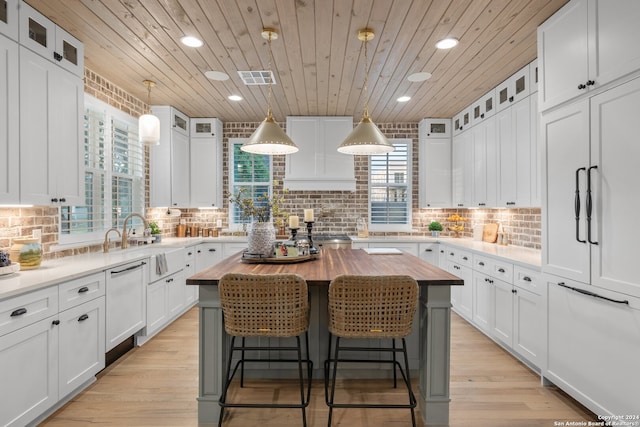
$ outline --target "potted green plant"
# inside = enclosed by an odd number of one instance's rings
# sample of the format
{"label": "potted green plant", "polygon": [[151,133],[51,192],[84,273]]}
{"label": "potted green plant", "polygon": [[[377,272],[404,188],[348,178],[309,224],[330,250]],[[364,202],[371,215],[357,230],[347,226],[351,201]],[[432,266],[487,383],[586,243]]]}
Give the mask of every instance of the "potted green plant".
{"label": "potted green plant", "polygon": [[439,236],[439,232],[443,230],[443,227],[441,223],[437,221],[432,221],[429,225],[429,231],[431,231],[432,237],[437,237]]}
{"label": "potted green plant", "polygon": [[158,225],[157,222],[149,222],[150,233],[154,238],[154,242],[156,243],[160,243],[161,241],[161,230]]}

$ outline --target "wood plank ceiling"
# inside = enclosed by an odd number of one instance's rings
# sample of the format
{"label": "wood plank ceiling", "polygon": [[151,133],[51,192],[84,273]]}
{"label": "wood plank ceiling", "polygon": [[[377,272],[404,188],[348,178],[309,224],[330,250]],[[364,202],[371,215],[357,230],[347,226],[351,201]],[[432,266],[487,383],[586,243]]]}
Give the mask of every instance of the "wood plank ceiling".
{"label": "wood plank ceiling", "polygon": [[[370,109],[375,122],[416,122],[425,117],[451,117],[536,57],[536,28],[568,0],[26,0],[35,8],[82,41],[85,46],[85,66],[146,102],[147,92],[142,80],[149,79],[158,82],[151,94],[152,104],[172,105],[192,117],[217,117],[225,121],[260,121],[266,116],[267,86],[245,86],[237,74],[237,70],[264,70],[268,68],[269,55],[266,41],[261,36],[262,27],[274,27],[280,35],[272,44],[275,77],[273,111],[277,120],[284,121],[287,115],[353,115],[356,120],[361,117],[363,108],[364,58],[362,44],[357,37],[358,30],[367,26],[375,31],[375,38],[368,44]],[[461,44],[450,50],[437,50],[434,43],[447,36],[457,37]],[[184,35],[195,35],[204,40],[204,46],[197,48],[184,47],[179,40]],[[408,82],[407,75],[422,71],[432,72],[433,78],[421,83]],[[203,73],[209,70],[222,71],[231,77],[225,81],[208,80]],[[395,99],[403,95],[412,96],[410,102],[398,103]],[[227,99],[232,93],[245,99],[237,103]]]}

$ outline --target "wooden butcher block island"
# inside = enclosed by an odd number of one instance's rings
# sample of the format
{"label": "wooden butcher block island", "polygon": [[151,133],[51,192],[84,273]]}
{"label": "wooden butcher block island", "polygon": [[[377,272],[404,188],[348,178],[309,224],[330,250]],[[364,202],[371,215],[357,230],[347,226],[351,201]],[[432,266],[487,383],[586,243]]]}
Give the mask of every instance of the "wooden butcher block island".
{"label": "wooden butcher block island", "polygon": [[[298,263],[278,264],[242,263],[242,253],[238,253],[187,279],[187,285],[199,285],[200,316],[199,423],[217,422],[219,411],[218,401],[221,391],[224,363],[229,343],[223,327],[223,316],[218,297],[217,284],[225,272],[263,274],[293,273],[302,276],[310,286],[311,302],[311,315],[309,332],[310,346],[310,356],[314,364],[314,380],[323,378],[322,366],[328,352],[327,307],[327,288],[332,279],[341,274],[368,275],[409,275],[417,281],[420,287],[420,304],[414,322],[413,332],[407,339],[411,369],[417,373],[419,392],[418,400],[421,413],[425,424],[448,424],[449,412],[450,285],[463,285],[463,280],[419,258],[404,252],[400,254],[371,254],[359,249],[322,250],[317,259]],[[270,369],[261,366],[253,371],[247,370],[245,375],[264,378],[283,378],[298,375],[296,370]],[[358,377],[358,371],[363,372],[362,376],[370,378],[373,371],[381,376],[392,376],[392,371],[383,368],[372,370],[370,365],[361,369],[354,368],[349,377]]]}

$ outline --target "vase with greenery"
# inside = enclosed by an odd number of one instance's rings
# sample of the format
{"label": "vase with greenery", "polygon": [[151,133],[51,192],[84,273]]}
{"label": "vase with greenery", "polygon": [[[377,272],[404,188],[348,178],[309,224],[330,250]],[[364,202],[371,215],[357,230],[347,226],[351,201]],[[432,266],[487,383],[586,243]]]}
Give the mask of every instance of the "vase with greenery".
{"label": "vase with greenery", "polygon": [[235,204],[241,220],[244,223],[249,220],[248,239],[248,252],[267,257],[272,255],[272,248],[275,241],[275,228],[272,220],[286,216],[286,212],[282,211],[280,206],[284,199],[283,196],[271,195],[264,193],[252,198],[247,187],[242,187],[233,195],[229,196],[229,202]]}
{"label": "vase with greenery", "polygon": [[441,223],[437,221],[432,221],[429,225],[429,231],[431,231],[432,238],[433,237],[438,237],[440,232],[444,229]]}

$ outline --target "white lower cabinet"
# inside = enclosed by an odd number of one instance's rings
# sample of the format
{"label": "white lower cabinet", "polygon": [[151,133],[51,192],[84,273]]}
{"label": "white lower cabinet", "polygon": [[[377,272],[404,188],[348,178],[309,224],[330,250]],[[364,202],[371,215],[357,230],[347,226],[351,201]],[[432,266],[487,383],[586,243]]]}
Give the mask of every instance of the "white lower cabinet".
{"label": "white lower cabinet", "polygon": [[95,374],[104,368],[105,364],[105,298],[102,296],[62,312],[59,316],[59,378],[58,382],[59,396],[62,398],[95,376]]}
{"label": "white lower cabinet", "polygon": [[[104,288],[96,278],[105,276],[103,272],[11,298],[0,302],[0,392],[0,426],[23,426],[31,423],[52,407],[91,380],[105,365],[105,307]],[[80,298],[70,298],[75,292]]]}
{"label": "white lower cabinet", "polygon": [[58,337],[59,329],[52,323],[56,320],[56,316],[52,316],[8,334],[0,337],[0,370],[1,374],[0,401],[0,426],[24,426],[30,422],[58,401]]}
{"label": "white lower cabinet", "polygon": [[543,356],[545,331],[544,290],[539,271],[514,265],[501,259],[474,254],[473,261],[473,324],[487,335],[536,367],[542,368],[544,363]]}
{"label": "white lower cabinet", "polygon": [[470,252],[465,251],[450,247],[446,247],[445,251],[447,258],[447,265],[446,270],[451,273],[461,278],[464,282],[464,286],[451,286],[451,300],[452,308],[459,314],[466,318],[467,320],[472,321],[473,315],[473,306],[472,271],[471,266],[472,260],[472,256]]}
{"label": "white lower cabinet", "polygon": [[637,415],[640,404],[638,389],[640,382],[640,370],[637,365],[640,348],[640,299],[556,276],[545,274],[544,279],[548,286],[548,347],[547,366],[543,373],[544,377],[560,387],[570,395],[595,413],[601,415]]}

